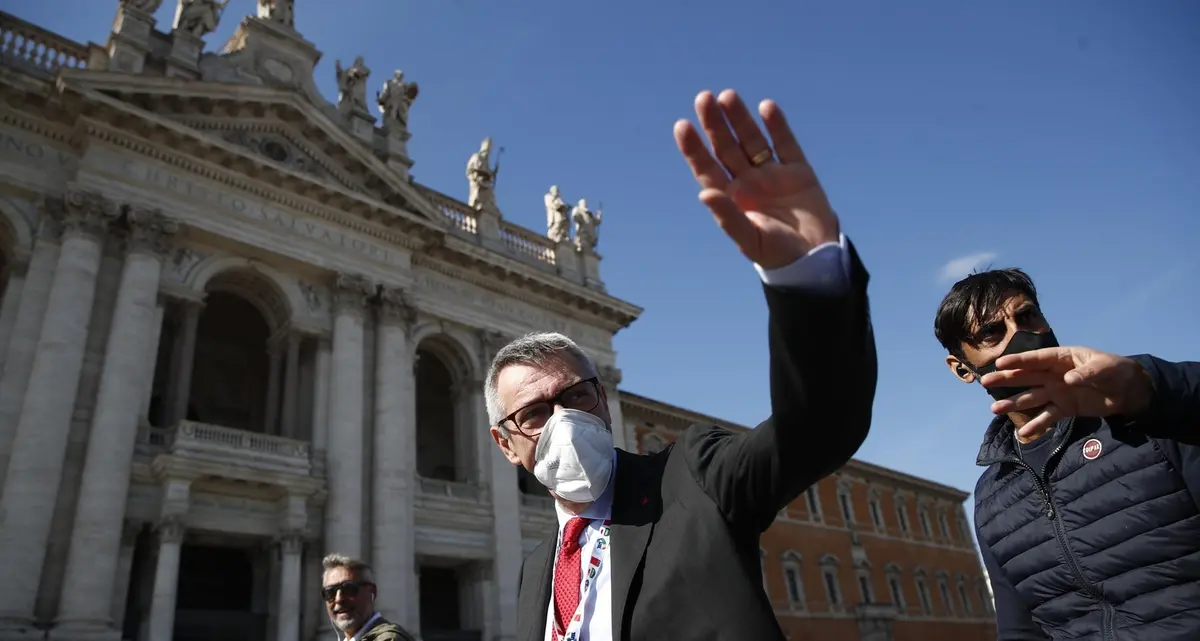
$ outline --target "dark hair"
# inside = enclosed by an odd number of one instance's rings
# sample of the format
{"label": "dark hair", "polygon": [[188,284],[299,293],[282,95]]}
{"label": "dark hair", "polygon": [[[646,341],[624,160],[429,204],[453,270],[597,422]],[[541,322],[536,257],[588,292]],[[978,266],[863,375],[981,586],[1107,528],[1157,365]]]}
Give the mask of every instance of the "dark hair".
{"label": "dark hair", "polygon": [[1024,272],[1016,267],[974,273],[955,283],[940,304],[934,320],[934,333],[936,338],[949,353],[961,357],[961,345],[968,340],[973,326],[980,326],[999,311],[1004,301],[1014,293],[1022,294],[1040,308],[1033,280]]}

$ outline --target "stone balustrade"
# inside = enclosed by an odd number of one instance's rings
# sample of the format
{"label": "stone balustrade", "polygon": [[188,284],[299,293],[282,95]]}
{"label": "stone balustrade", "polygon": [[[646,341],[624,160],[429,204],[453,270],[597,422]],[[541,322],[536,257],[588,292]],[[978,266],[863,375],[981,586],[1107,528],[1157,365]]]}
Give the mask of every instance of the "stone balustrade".
{"label": "stone balustrade", "polygon": [[0,62],[6,65],[16,66],[33,73],[51,75],[60,68],[86,68],[89,54],[88,47],[70,40],[6,13],[0,11]]}
{"label": "stone balustrade", "polygon": [[181,421],[175,428],[142,427],[139,431],[136,453],[152,456],[159,453],[167,453],[177,456],[234,464],[255,469],[285,472],[307,476],[311,474],[310,443],[303,441],[231,428],[189,421]]}
{"label": "stone balustrade", "polygon": [[539,511],[552,511],[554,504],[553,499],[548,496],[541,496],[522,493],[520,497],[522,508],[527,508]]}
{"label": "stone balustrade", "polygon": [[487,493],[480,486],[462,482],[455,482],[419,477],[419,484],[420,492],[424,495],[438,497],[444,497],[457,500],[475,503],[485,503],[488,499]]}
{"label": "stone balustrade", "polygon": [[[536,265],[549,269],[556,266],[556,247],[550,239],[518,225],[502,220],[499,225],[499,242],[504,249],[515,257],[526,260]],[[445,216],[449,219],[456,230],[466,236],[477,238],[480,233],[479,213],[463,203],[427,187],[417,186],[422,194]]]}

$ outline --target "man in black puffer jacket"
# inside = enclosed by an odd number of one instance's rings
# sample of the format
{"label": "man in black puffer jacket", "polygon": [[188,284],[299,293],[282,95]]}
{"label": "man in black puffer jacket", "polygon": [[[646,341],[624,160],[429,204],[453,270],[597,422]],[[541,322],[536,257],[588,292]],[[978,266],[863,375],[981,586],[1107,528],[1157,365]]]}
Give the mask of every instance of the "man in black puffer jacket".
{"label": "man in black puffer jacket", "polygon": [[995,400],[991,409],[997,415],[987,431],[976,463],[987,467],[975,488],[975,529],[994,595],[999,640],[1200,641],[1200,363],[1170,363],[1148,356],[1122,357],[1080,347],[1060,347],[1040,310],[1033,282],[1021,270],[1009,269],[976,273],[956,283],[939,308],[934,333],[947,350],[950,369],[964,383],[980,382]]}

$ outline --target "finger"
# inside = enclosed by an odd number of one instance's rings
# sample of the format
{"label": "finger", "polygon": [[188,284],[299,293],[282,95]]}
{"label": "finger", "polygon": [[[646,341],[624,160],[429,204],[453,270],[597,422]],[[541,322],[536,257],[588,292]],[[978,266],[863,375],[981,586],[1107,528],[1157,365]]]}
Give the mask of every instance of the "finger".
{"label": "finger", "polygon": [[759,112],[762,117],[767,130],[774,144],[775,152],[781,163],[807,163],[806,157],[795,136],[781,108],[773,100],[764,100],[759,105]]}
{"label": "finger", "polygon": [[1052,393],[1048,387],[1035,387],[1006,399],[995,401],[991,407],[992,412],[997,415],[1017,411],[1027,411],[1036,409],[1049,404],[1052,400]]}
{"label": "finger", "polygon": [[750,163],[743,150],[738,144],[725,119],[724,112],[711,92],[705,90],[696,97],[695,108],[701,126],[704,130],[712,146],[716,157],[730,174],[735,177],[750,168]]}
{"label": "finger", "polygon": [[724,169],[713,157],[696,128],[689,121],[681,120],[675,123],[674,132],[675,139],[680,150],[701,187],[723,190],[729,185],[729,178]]}
{"label": "finger", "polygon": [[1046,407],[1041,413],[1017,430],[1018,435],[1025,438],[1029,438],[1042,433],[1051,427],[1063,417],[1063,411],[1055,405],[1051,404]]}
{"label": "finger", "polygon": [[734,242],[745,255],[750,256],[755,255],[754,251],[758,241],[758,231],[745,214],[724,191],[716,189],[704,189],[699,193],[699,198],[711,211],[718,225]]}
{"label": "finger", "polygon": [[1061,376],[1056,373],[1033,369],[1009,369],[989,373],[981,378],[980,382],[985,388],[1002,387],[1024,387],[1043,386],[1055,383],[1061,382]]}
{"label": "finger", "polygon": [[1035,369],[1046,370],[1066,366],[1066,369],[1071,369],[1074,365],[1071,349],[1067,347],[1053,347],[1002,356],[995,363],[997,368],[1006,370],[1017,369]]}
{"label": "finger", "polygon": [[752,159],[763,151],[771,151],[770,144],[754,119],[751,113],[741,98],[734,90],[726,89],[718,96],[718,101],[724,113],[725,117],[731,126],[747,159]]}

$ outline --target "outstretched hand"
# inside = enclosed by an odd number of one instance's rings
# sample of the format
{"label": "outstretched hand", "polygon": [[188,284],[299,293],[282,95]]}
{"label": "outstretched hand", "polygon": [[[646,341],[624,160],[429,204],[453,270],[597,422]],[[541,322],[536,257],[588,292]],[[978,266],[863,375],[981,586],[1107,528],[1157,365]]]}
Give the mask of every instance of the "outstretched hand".
{"label": "outstretched hand", "polygon": [[727,88],[718,98],[708,91],[701,92],[695,99],[695,108],[700,124],[712,146],[711,154],[695,127],[687,120],[679,120],[674,127],[676,142],[702,188],[698,198],[709,208],[721,229],[730,237],[744,255],[764,269],[774,269],[791,264],[819,245],[838,241],[840,234],[839,221],[780,108],[773,101],[765,100],[759,104],[759,113],[771,138],[769,142],[738,95]]}
{"label": "outstretched hand", "polygon": [[1024,437],[1036,435],[1064,417],[1106,417],[1116,415],[1134,416],[1148,408],[1154,388],[1146,371],[1132,359],[1082,347],[1056,347],[1003,356],[996,361],[997,371],[985,375],[980,382],[986,387],[1028,387],[1032,388],[1007,399],[992,403],[992,413],[1027,412],[1041,408],[1040,413],[1017,431]]}

